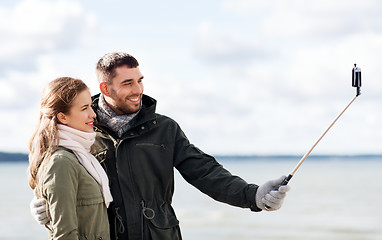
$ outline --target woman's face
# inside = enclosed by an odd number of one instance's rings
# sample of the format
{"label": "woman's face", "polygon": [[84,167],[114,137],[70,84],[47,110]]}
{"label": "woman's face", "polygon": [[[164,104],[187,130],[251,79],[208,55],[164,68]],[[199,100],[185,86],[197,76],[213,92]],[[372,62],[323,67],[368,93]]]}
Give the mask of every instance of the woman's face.
{"label": "woman's face", "polygon": [[58,118],[59,122],[63,124],[78,130],[85,132],[94,132],[93,125],[94,119],[97,117],[91,106],[92,101],[90,91],[87,89],[78,94],[74,100],[68,114],[61,113],[58,114]]}

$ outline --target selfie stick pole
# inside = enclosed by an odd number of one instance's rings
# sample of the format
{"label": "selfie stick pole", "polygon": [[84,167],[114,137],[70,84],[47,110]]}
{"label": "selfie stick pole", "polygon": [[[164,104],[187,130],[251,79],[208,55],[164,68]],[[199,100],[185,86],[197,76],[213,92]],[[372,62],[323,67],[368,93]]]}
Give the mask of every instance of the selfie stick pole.
{"label": "selfie stick pole", "polygon": [[356,89],[356,95],[349,103],[345,108],[330,125],[310,149],[301,159],[294,169],[293,170],[284,180],[280,185],[287,185],[295,173],[301,165],[313,150],[320,141],[326,134],[335,123],[347,109],[361,93],[360,91],[361,83],[361,69],[354,64],[354,68],[352,70],[352,86],[357,88]]}

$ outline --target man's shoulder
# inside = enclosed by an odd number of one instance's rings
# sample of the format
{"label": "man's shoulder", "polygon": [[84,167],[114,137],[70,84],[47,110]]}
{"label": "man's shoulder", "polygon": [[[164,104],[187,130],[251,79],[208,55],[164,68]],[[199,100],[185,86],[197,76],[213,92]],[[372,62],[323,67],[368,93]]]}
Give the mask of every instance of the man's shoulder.
{"label": "man's shoulder", "polygon": [[93,103],[97,101],[98,101],[99,97],[100,97],[101,93],[97,93],[97,94],[91,96],[92,101]]}
{"label": "man's shoulder", "polygon": [[162,114],[156,113],[156,121],[158,122],[159,126],[163,127],[167,129],[180,129],[180,125],[172,118],[168,116]]}
{"label": "man's shoulder", "polygon": [[155,113],[155,115],[158,120],[165,121],[175,122],[176,124],[176,121],[171,117],[163,114],[157,113]]}
{"label": "man's shoulder", "polygon": [[98,105],[99,99],[101,94],[99,93],[97,94],[96,94],[91,97],[92,101],[92,107],[94,110],[98,109],[99,106]]}

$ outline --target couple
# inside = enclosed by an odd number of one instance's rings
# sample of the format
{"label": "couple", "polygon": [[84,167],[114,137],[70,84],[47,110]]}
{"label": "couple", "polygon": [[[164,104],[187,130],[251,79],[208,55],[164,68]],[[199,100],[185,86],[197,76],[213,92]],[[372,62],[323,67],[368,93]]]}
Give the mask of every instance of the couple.
{"label": "couple", "polygon": [[30,141],[29,170],[29,184],[39,198],[32,200],[31,209],[37,219],[47,226],[51,239],[182,239],[178,221],[171,205],[174,188],[174,167],[179,171],[185,180],[215,200],[257,212],[263,210],[272,211],[280,208],[289,186],[279,186],[284,177],[266,182],[262,185],[249,184],[239,177],[232,175],[211,156],[207,155],[190,143],[178,124],[174,120],[155,112],[156,100],[143,94],[143,76],[140,71],[138,61],[128,53],[114,52],[105,55],[98,61],[96,71],[101,93],[92,97],[89,90],[81,80],[70,78],[59,78],[51,82],[44,91],[41,103],[40,120]]}

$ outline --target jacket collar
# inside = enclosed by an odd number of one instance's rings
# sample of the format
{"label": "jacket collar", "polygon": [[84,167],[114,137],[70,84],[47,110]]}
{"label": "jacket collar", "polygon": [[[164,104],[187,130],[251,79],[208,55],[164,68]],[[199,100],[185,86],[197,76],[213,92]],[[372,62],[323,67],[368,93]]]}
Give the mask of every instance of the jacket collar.
{"label": "jacket collar", "polygon": [[[157,101],[153,98],[147,95],[143,94],[142,99],[142,106],[140,111],[136,117],[135,125],[131,127],[133,128],[144,123],[148,121],[154,120],[156,117],[155,113],[156,109],[156,105]],[[100,93],[93,96],[92,97],[92,107],[95,112],[96,112],[99,107],[99,99],[102,95]],[[97,127],[101,125],[99,121],[98,116],[95,122],[95,124]],[[108,126],[103,126],[106,127]]]}

